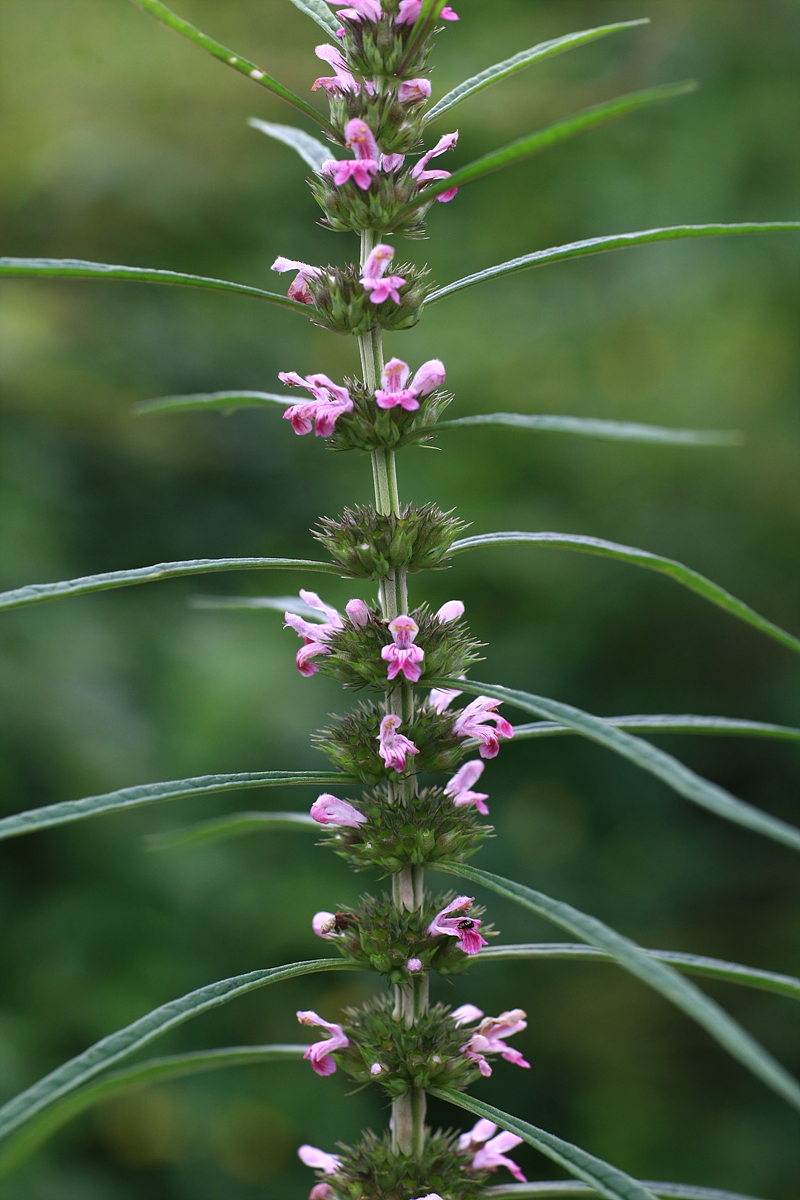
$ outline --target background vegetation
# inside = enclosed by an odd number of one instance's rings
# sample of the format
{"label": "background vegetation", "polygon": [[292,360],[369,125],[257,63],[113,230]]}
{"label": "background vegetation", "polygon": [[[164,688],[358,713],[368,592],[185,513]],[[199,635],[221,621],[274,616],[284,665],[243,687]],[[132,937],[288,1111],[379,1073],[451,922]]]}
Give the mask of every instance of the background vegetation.
{"label": "background vegetation", "polygon": [[[785,627],[797,630],[800,448],[796,287],[800,239],[782,236],[637,249],[493,283],[437,306],[414,333],[389,337],[389,349],[414,362],[441,355],[457,398],[453,415],[506,408],[746,430],[741,450],[650,448],[497,430],[446,434],[441,453],[405,451],[400,461],[403,496],[459,509],[475,530],[544,529],[595,534],[672,555],[711,576]],[[370,495],[369,463],[293,437],[273,412],[131,419],[130,404],[159,395],[239,386],[274,390],[278,369],[353,372],[356,346],[247,299],[118,284],[7,281],[0,290],[0,572],[3,587],[196,556],[309,554],[314,520]],[[541,246],[661,224],[797,217],[798,7],[793,0],[459,0],[462,21],[439,38],[434,95],[514,50],[574,29],[647,14],[654,23],[532,69],[459,109],[462,160],[619,91],[694,75],[704,83],[698,94],[618,123],[472,187],[432,215],[430,245],[398,243],[398,256],[427,257],[439,283]],[[348,260],[355,244],[319,229],[299,158],[245,126],[248,115],[291,121],[287,110],[120,0],[2,0],[3,120],[0,130],[2,252],[168,267],[278,288],[268,266],[278,253],[315,262]],[[145,810],[7,843],[0,873],[0,1088],[3,1098],[101,1036],[162,1002],[215,978],[317,954],[310,915],[356,895],[358,881],[302,835],[280,834],[160,855],[144,851],[145,834],[236,807],[298,807],[312,798],[295,789]],[[140,782],[211,772],[321,767],[308,736],[343,699],[332,681],[301,679],[292,666],[296,643],[274,614],[199,611],[186,603],[195,592],[288,592],[315,580],[276,575],[181,581],[5,614],[0,621],[2,813]],[[478,1095],[580,1143],[636,1175],[729,1187],[781,1200],[795,1197],[800,1164],[795,1116],[658,996],[609,966],[521,963],[481,968],[443,994],[487,1008],[526,1007],[531,1027],[517,1043],[535,1065],[526,1074],[499,1067]],[[800,970],[800,895],[792,852],[711,817],[600,748],[562,739],[505,748],[490,776],[496,836],[480,863],[578,904],[650,946],[686,949],[796,973]],[[543,692],[604,714],[691,711],[800,723],[796,660],[785,650],[662,579],[612,563],[540,549],[478,551],[421,584],[434,603],[458,595],[488,652],[480,677]],[[288,1062],[133,1094],[80,1121],[4,1188],[6,1200],[282,1200],[305,1195],[311,1180],[294,1156],[301,1140],[327,1148],[386,1118],[368,1092],[344,1102],[345,1083]],[[285,0],[180,0],[179,11],[304,94],[315,76],[317,29]],[[187,1025],[156,1050],[300,1039],[293,1010],[312,1006],[329,1017],[373,986],[350,977],[300,979]],[[797,749],[777,743],[671,737],[668,748],[739,795],[797,822]],[[793,1070],[800,1070],[800,1026],[790,1001],[706,985]],[[557,939],[558,934],[492,897],[491,912],[506,940]],[[523,1147],[519,1157],[531,1178],[553,1176],[552,1167]],[[353,589],[333,579],[325,597],[342,602]]]}

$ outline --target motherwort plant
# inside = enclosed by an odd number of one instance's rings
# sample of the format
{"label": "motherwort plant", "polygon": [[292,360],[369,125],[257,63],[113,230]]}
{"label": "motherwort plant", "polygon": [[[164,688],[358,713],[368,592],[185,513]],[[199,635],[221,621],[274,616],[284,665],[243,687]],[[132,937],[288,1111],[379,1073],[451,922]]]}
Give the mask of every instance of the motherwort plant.
{"label": "motherwort plant", "polygon": [[[692,85],[658,87],[612,100],[536,131],[467,165],[457,165],[458,130],[430,134],[462,101],[530,65],[642,22],[626,22],[567,35],[527,49],[471,78],[433,104],[429,65],[434,42],[460,15],[440,0],[293,0],[325,33],[315,52],[329,72],[308,83],[329,102],[329,115],[175,15],[159,0],[136,0],[151,15],[292,105],[322,130],[326,143],[295,127],[252,121],[258,129],[294,148],[310,168],[309,184],[329,230],[357,235],[358,259],[343,266],[312,264],[279,255],[272,269],[288,277],[287,295],[193,275],[68,260],[0,259],[1,275],[123,279],[224,290],[279,305],[325,329],[352,336],[358,349],[357,375],[334,381],[319,363],[287,363],[279,378],[292,394],[228,392],[151,401],[141,408],[165,412],[259,404],[282,407],[286,436],[315,436],[324,447],[370,455],[375,503],[321,519],[315,538],[327,557],[307,560],[257,558],[189,561],[23,588],[0,595],[3,609],[179,575],[228,570],[276,569],[341,576],[375,585],[371,602],[353,598],[341,613],[313,591],[301,588],[284,621],[300,641],[295,666],[308,679],[322,672],[368,697],[314,736],[333,766],[319,773],[271,772],[204,777],[140,786],[10,816],[0,822],[4,839],[136,805],[251,787],[317,785],[310,813],[263,813],[259,826],[313,829],[350,868],[388,882],[346,909],[307,914],[327,956],[217,981],[164,1005],[99,1042],[8,1101],[0,1110],[0,1172],[8,1173],[66,1119],[123,1088],[230,1064],[299,1058],[322,1078],[338,1071],[383,1093],[391,1114],[386,1131],[367,1131],[354,1146],[299,1147],[300,1158],[316,1175],[311,1200],[467,1200],[484,1194],[500,1169],[517,1182],[490,1187],[491,1195],[602,1196],[612,1200],[709,1197],[706,1188],[640,1181],[542,1128],[471,1097],[467,1088],[495,1070],[530,1065],[508,1040],[527,1027],[519,996],[508,997],[509,1010],[490,1017],[467,1001],[455,1007],[429,1002],[430,973],[459,976],[476,961],[514,957],[611,959],[677,1005],[767,1086],[800,1110],[800,1084],[718,1005],[684,977],[689,972],[800,997],[800,980],[711,959],[647,950],[571,905],[468,864],[487,835],[492,761],[511,739],[575,733],[620,754],[696,805],[798,851],[800,830],[735,798],[637,735],[672,730],[800,739],[800,731],[743,720],[660,715],[601,719],[561,701],[472,679],[479,649],[457,598],[434,611],[410,589],[411,576],[446,565],[457,554],[495,545],[545,545],[598,554],[663,573],[797,653],[800,642],[701,575],[671,559],[591,537],[539,532],[498,532],[465,537],[462,522],[434,506],[402,503],[396,453],[459,426],[501,425],[644,442],[703,446],[731,441],[730,435],[566,418],[499,413],[447,419],[446,365],[437,358],[418,364],[383,355],[383,332],[410,329],[429,307],[465,288],[543,264],[661,240],[796,229],[797,223],[681,226],[610,236],[539,250],[437,288],[425,268],[399,260],[397,238],[421,239],[431,205],[455,203],[460,187],[614,117],[681,94]],[[172,1027],[248,991],[300,975],[341,970],[372,971],[380,978],[375,998],[329,1022],[310,1009],[296,1015],[316,1039],[309,1045],[213,1050],[110,1070]],[[477,893],[502,895],[578,939],[567,944],[497,945]],[[551,1159],[576,1182],[528,1184],[509,1152],[524,1141]],[[428,1093],[478,1119],[467,1132],[434,1130],[425,1122]],[[500,711],[501,704],[534,718],[516,729]],[[225,836],[242,824],[235,815],[203,833]],[[434,885],[430,872],[453,877],[450,891]]]}

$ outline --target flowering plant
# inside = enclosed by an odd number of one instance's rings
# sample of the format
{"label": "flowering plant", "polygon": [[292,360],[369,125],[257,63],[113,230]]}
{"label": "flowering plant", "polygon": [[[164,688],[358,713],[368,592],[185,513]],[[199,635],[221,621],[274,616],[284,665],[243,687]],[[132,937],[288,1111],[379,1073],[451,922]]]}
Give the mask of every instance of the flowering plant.
{"label": "flowering plant", "polygon": [[[410,607],[409,575],[444,566],[457,554],[487,546],[543,544],[603,555],[661,571],[795,652],[800,642],[696,572],[658,555],[590,537],[517,531],[464,536],[461,522],[433,506],[400,505],[396,452],[468,424],[561,428],[569,432],[700,446],[730,440],[719,434],[501,413],[447,420],[446,366],[438,357],[413,366],[395,355],[385,362],[382,336],[415,326],[428,307],[463,289],[549,262],[660,240],[795,229],[799,223],[682,226],[597,238],[527,254],[436,289],[423,267],[395,263],[395,237],[421,238],[433,203],[452,204],[462,186],[602,122],[685,92],[688,85],[653,88],[590,108],[452,171],[437,164],[458,147],[457,130],[429,140],[428,127],[468,97],[542,59],[640,24],[637,20],[566,35],[515,55],[458,86],[431,107],[430,59],[435,38],[460,16],[440,0],[293,0],[330,38],[315,53],[335,72],[309,83],[329,101],[329,116],[171,12],[160,0],[136,0],[143,9],[315,121],[329,145],[294,127],[253,121],[262,132],[295,148],[311,171],[309,183],[327,229],[359,235],[359,262],[325,267],[278,255],[272,270],[292,276],[285,295],[198,276],[69,260],[0,258],[0,275],[116,278],[218,289],[259,298],[357,340],[361,376],[337,381],[318,371],[302,375],[288,363],[279,381],[310,396],[226,393],[207,398],[219,409],[251,402],[282,406],[286,437],[314,435],[332,448],[370,454],[376,501],[322,521],[317,536],[328,559],[199,560],[17,589],[0,597],[6,608],[177,575],[232,569],[290,569],[372,582],[377,594],[348,601],[343,613],[304,587],[285,609],[285,626],[301,639],[295,666],[309,680],[321,673],[371,695],[315,736],[334,768],[318,772],[265,772],[146,785],[19,814],[0,820],[0,836],[6,838],[138,804],[253,786],[313,785],[321,790],[307,813],[264,815],[278,827],[314,829],[352,869],[391,877],[388,891],[338,911],[309,914],[309,924],[331,955],[216,982],[161,1006],[53,1071],[0,1108],[0,1171],[8,1171],[61,1122],[102,1096],[146,1080],[208,1069],[210,1054],[178,1056],[110,1074],[111,1068],[177,1024],[252,989],[318,971],[365,970],[384,977],[378,996],[330,1021],[310,1009],[297,1012],[298,1023],[319,1032],[307,1047],[258,1047],[249,1061],[303,1058],[321,1078],[341,1071],[359,1084],[378,1087],[391,1105],[389,1129],[333,1151],[303,1144],[299,1158],[317,1174],[311,1200],[355,1200],[371,1196],[405,1200],[460,1200],[483,1194],[501,1167],[530,1195],[599,1194],[614,1200],[652,1200],[659,1195],[703,1199],[708,1190],[642,1181],[536,1125],[474,1099],[466,1089],[504,1063],[528,1070],[531,1064],[507,1040],[527,1029],[526,1013],[519,1007],[488,1017],[472,1004],[429,1004],[430,974],[459,975],[476,960],[581,955],[610,958],[673,1002],[783,1099],[800,1109],[800,1084],[732,1018],[679,972],[707,974],[800,996],[800,981],[741,966],[646,950],[592,916],[533,889],[467,864],[493,830],[481,820],[489,815],[491,763],[510,740],[573,732],[618,753],[699,806],[795,850],[800,848],[799,830],[737,799],[631,732],[686,730],[774,736],[776,727],[714,717],[602,718],[544,696],[475,681],[469,674],[481,658],[458,598],[432,612],[425,603]],[[425,868],[455,877],[459,886],[501,894],[581,940],[566,946],[498,946],[474,894],[429,892]],[[577,1179],[577,1190],[528,1181],[508,1153],[525,1141]],[[478,1122],[464,1133],[433,1131],[425,1121],[428,1094],[468,1111]],[[197,396],[150,403],[158,412],[196,408]],[[500,705],[533,715],[534,723],[514,727]]]}

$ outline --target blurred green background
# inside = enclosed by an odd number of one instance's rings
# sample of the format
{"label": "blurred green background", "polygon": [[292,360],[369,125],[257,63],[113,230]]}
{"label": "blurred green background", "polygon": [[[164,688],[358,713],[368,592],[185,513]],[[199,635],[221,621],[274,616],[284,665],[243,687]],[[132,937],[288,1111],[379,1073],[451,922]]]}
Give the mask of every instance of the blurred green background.
{"label": "blurred green background", "polygon": [[[797,632],[800,433],[797,402],[799,237],[784,235],[636,249],[492,283],[436,306],[414,332],[389,338],[388,349],[413,362],[441,355],[457,398],[451,414],[510,409],[746,430],[741,450],[652,448],[501,431],[462,431],[442,438],[442,454],[405,451],[400,463],[402,497],[457,508],[474,530],[523,529],[591,533],[678,557]],[[293,436],[273,412],[131,419],[130,404],[159,395],[237,387],[274,390],[278,370],[353,372],[355,345],[248,299],[112,283],[6,281],[0,289],[0,570],[2,587],[198,556],[315,555],[308,531],[319,515],[370,497],[369,462]],[[430,244],[398,242],[398,255],[428,261],[439,283],[539,247],[660,224],[797,218],[800,9],[794,0],[459,0],[461,19],[438,38],[434,98],[481,67],[546,38],[609,21],[649,15],[652,24],[538,66],[460,107],[457,164],[576,109],[639,86],[696,76],[700,93],[609,126],[471,187],[430,215]],[[209,274],[278,289],[268,267],[277,253],[313,262],[347,262],[355,242],[320,229],[299,158],[245,126],[247,116],[293,122],[290,111],[121,0],[2,0],[1,253],[82,258]],[[161,855],[144,851],[146,833],[243,807],[304,808],[314,796],[296,789],[173,804],[6,843],[0,876],[0,1098],[6,1098],[73,1053],[166,1000],[223,976],[317,955],[309,917],[374,885],[299,835],[279,834]],[[195,611],[193,593],[284,593],[310,585],[338,604],[355,590],[342,582],[279,574],[180,581],[8,613],[0,621],[3,813],[143,782],[211,772],[323,767],[308,733],[350,703],[330,680],[302,680],[293,667],[296,640],[275,614]],[[557,964],[479,966],[437,995],[494,1011],[524,1006],[531,1026],[516,1042],[534,1065],[528,1073],[501,1064],[475,1093],[584,1146],[630,1172],[796,1200],[800,1165],[796,1117],[679,1013],[613,968]],[[800,972],[800,890],[791,852],[707,815],[598,748],[563,739],[508,746],[487,774],[497,835],[478,862],[584,907],[649,946],[686,949],[795,973]],[[478,676],[539,691],[602,713],[698,711],[800,724],[796,661],[789,652],[657,576],[559,551],[503,549],[461,556],[450,572],[416,580],[413,599],[463,598],[475,633],[490,645]],[[327,1148],[387,1119],[376,1098],[297,1064],[249,1068],[131,1095],[82,1118],[3,1188],[7,1200],[288,1200],[306,1195],[312,1176],[294,1157],[303,1140]],[[312,52],[321,32],[286,0],[181,0],[180,12],[305,95],[320,67]],[[329,1018],[375,986],[370,977],[312,978],[256,994],[185,1026],[152,1051],[302,1039],[293,1010],[312,1006]],[[798,821],[798,749],[776,743],[668,737],[663,745],[764,810]],[[799,1013],[789,1000],[707,985],[791,1069],[800,1070]],[[506,940],[557,940],[560,933],[492,898],[491,913]],[[552,1178],[559,1171],[524,1147],[518,1156],[530,1178]],[[463,1123],[433,1105],[434,1121]]]}

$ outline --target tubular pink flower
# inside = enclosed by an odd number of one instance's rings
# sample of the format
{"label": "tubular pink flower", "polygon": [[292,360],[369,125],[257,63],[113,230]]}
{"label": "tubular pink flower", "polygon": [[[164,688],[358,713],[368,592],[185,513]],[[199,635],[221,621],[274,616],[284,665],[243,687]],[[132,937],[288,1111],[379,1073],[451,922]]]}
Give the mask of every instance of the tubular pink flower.
{"label": "tubular pink flower", "polygon": [[349,1040],[339,1024],[326,1022],[314,1012],[310,1010],[297,1012],[297,1018],[300,1023],[307,1026],[318,1026],[323,1028],[331,1035],[328,1039],[315,1043],[308,1047],[303,1057],[311,1062],[312,1068],[318,1075],[327,1076],[334,1074],[337,1068],[335,1061],[330,1057],[335,1051],[349,1047]]}
{"label": "tubular pink flower", "polygon": [[309,433],[314,420],[316,436],[328,437],[333,433],[336,421],[343,414],[353,410],[353,402],[346,388],[337,385],[326,375],[318,373],[303,378],[296,372],[279,372],[279,379],[288,386],[305,388],[315,398],[311,401],[291,406],[283,413],[283,418],[290,421],[296,434],[301,436]]}
{"label": "tubular pink flower", "polygon": [[[324,614],[330,627],[337,629],[343,627],[343,621],[338,611],[334,608],[324,603],[316,593],[305,589],[300,589],[299,594],[304,603],[310,607]],[[326,378],[324,377],[316,376],[308,378]],[[344,389],[337,389],[338,391],[346,393]]]}
{"label": "tubular pink flower", "polygon": [[326,1174],[336,1174],[341,1166],[341,1159],[337,1156],[328,1154],[318,1148],[305,1144],[298,1148],[298,1156],[305,1165]]}
{"label": "tubular pink flower", "polygon": [[321,1182],[313,1186],[309,1194],[309,1200],[329,1200],[333,1195],[333,1190],[329,1184]]}
{"label": "tubular pink flower", "polygon": [[295,269],[298,273],[289,288],[287,293],[290,298],[306,304],[313,304],[313,297],[308,286],[308,280],[324,273],[322,269],[296,260],[292,260],[279,256],[272,265],[271,269],[280,274]]}
{"label": "tubular pink flower", "polygon": [[495,1170],[500,1166],[505,1166],[517,1181],[522,1183],[526,1182],[526,1178],[517,1164],[505,1156],[504,1152],[512,1149],[523,1142],[522,1138],[509,1132],[502,1132],[485,1144],[475,1155],[471,1164],[473,1170]]}
{"label": "tubular pink flower", "polygon": [[316,593],[301,589],[300,597],[310,607],[324,614],[327,618],[326,622],[312,623],[289,611],[284,614],[284,627],[292,628],[304,641],[304,646],[297,652],[296,659],[297,668],[303,676],[310,677],[318,672],[319,666],[310,661],[313,657],[330,654],[330,649],[326,644],[335,630],[342,627],[343,623],[337,610],[323,603]]}
{"label": "tubular pink flower", "polygon": [[413,644],[419,628],[411,617],[402,615],[394,619],[388,626],[395,644],[383,647],[381,654],[382,659],[389,664],[387,675],[389,681],[394,680],[401,671],[408,682],[417,682],[421,674],[421,664],[424,659],[424,651]]}
{"label": "tubular pink flower", "polygon": [[465,916],[453,917],[447,914],[470,909],[475,899],[467,896],[459,896],[441,911],[430,924],[427,931],[430,936],[454,936],[460,941],[463,952],[468,955],[477,954],[483,945],[489,944],[477,931],[482,921]]}
{"label": "tubular pink flower", "polygon": [[[377,22],[384,14],[379,0],[328,0],[334,7],[340,7],[340,16],[351,17],[351,11],[359,18],[364,18],[371,21]],[[342,4],[348,7],[342,8]]]}
{"label": "tubular pink flower", "polygon": [[380,170],[385,173],[399,170],[403,167],[405,160],[405,154],[396,153],[391,155],[382,154],[380,161]]}
{"label": "tubular pink flower", "polygon": [[[481,758],[488,759],[496,757],[499,751],[499,740],[511,739],[513,735],[513,726],[495,712],[501,702],[484,696],[479,696],[464,709],[453,725],[453,731],[457,736],[474,738],[481,742],[479,751]],[[494,730],[488,727],[488,723],[494,721],[496,726]]]}
{"label": "tubular pink flower", "polygon": [[[401,0],[395,23],[412,25],[417,21],[422,9],[422,0]],[[440,13],[438,19],[453,21],[459,21],[459,17],[450,6],[445,6]]]}
{"label": "tubular pink flower", "polygon": [[480,1119],[472,1130],[461,1135],[459,1139],[459,1150],[466,1151],[477,1149],[494,1136],[498,1128],[496,1124],[486,1119]]}
{"label": "tubular pink flower", "polygon": [[462,617],[465,611],[465,605],[460,601],[456,600],[452,600],[442,605],[435,615],[439,622],[443,624],[449,623]]}
{"label": "tubular pink flower", "polygon": [[[433,149],[424,154],[412,170],[410,175],[420,184],[439,179],[450,178],[451,172],[437,169],[427,170],[427,164],[434,158],[439,156],[454,147],[458,140],[458,130],[442,137]],[[435,198],[440,202],[445,203],[453,199],[459,189],[455,187],[440,194]]]}
{"label": "tubular pink flower", "polygon": [[531,1067],[519,1051],[507,1046],[504,1039],[524,1030],[527,1026],[526,1015],[522,1009],[516,1009],[501,1014],[496,1018],[489,1017],[482,1021],[467,1043],[461,1049],[465,1056],[476,1063],[481,1074],[487,1077],[492,1074],[492,1069],[484,1055],[488,1054],[500,1054],[505,1061],[524,1068]]}
{"label": "tubular pink flower", "polygon": [[362,269],[361,285],[371,293],[372,303],[379,304],[390,298],[396,303],[401,302],[397,289],[406,283],[406,278],[392,275],[385,277],[385,274],[394,255],[394,249],[388,245],[380,244],[374,248],[368,257]]}
{"label": "tubular pink flower", "polygon": [[319,796],[310,809],[310,814],[314,820],[323,825],[332,825],[355,828],[367,822],[367,818],[357,809],[353,805],[330,794],[323,793]]}
{"label": "tubular pink flower", "polygon": [[454,699],[463,693],[459,690],[453,689],[439,689],[435,688],[430,691],[427,703],[429,708],[433,709],[440,714],[444,712],[452,701]]}
{"label": "tubular pink flower", "polygon": [[432,90],[431,84],[429,80],[422,78],[417,78],[402,82],[398,90],[398,98],[401,103],[410,103],[421,102],[430,98]]}
{"label": "tubular pink flower", "polygon": [[328,174],[332,176],[336,186],[341,188],[351,177],[360,189],[365,191],[370,188],[373,176],[378,172],[378,163],[372,160],[348,160],[336,160],[332,159],[325,162],[320,169],[320,174]]}
{"label": "tubular pink flower", "polygon": [[412,741],[397,732],[401,725],[401,718],[393,714],[389,714],[383,718],[380,725],[379,740],[379,754],[388,769],[393,769],[399,773],[403,772],[406,767],[406,760],[408,755],[417,755],[419,752]]}
{"label": "tubular pink flower", "polygon": [[443,383],[446,376],[445,369],[440,360],[428,360],[416,373],[409,387],[410,368],[407,363],[397,358],[391,358],[382,371],[382,388],[375,391],[375,399],[379,408],[390,409],[399,405],[409,412],[419,409],[419,399],[430,393]]}
{"label": "tubular pink flower", "polygon": [[457,1027],[475,1021],[480,1020],[484,1015],[483,1011],[471,1004],[464,1004],[451,1013]]}
{"label": "tubular pink flower", "polygon": [[298,671],[305,677],[310,677],[319,672],[319,665],[309,661],[318,655],[327,656],[330,652],[330,648],[322,642],[312,642],[306,643],[296,654],[296,663]]}
{"label": "tubular pink flower", "polygon": [[344,132],[346,146],[354,152],[356,158],[362,161],[378,162],[381,153],[376,140],[368,124],[360,118],[352,118],[345,126]]}
{"label": "tubular pink flower", "polygon": [[483,773],[484,763],[479,759],[466,762],[444,787],[444,793],[453,800],[454,806],[459,807],[474,804],[481,815],[488,815],[489,810],[485,802],[489,799],[488,794],[473,792],[471,789]]}
{"label": "tubular pink flower", "polygon": [[363,628],[369,623],[369,607],[363,600],[357,599],[352,599],[347,604],[345,610],[352,624],[357,628]]}
{"label": "tubular pink flower", "polygon": [[312,86],[312,92],[322,88],[329,93],[359,92],[359,86],[349,69],[346,60],[338,48],[325,43],[315,47],[315,53],[317,57],[331,65],[335,72],[335,77],[325,77],[315,80]]}
{"label": "tubular pink flower", "polygon": [[459,21],[460,19],[459,15],[449,6],[445,6],[439,14],[439,19],[451,21]]}

